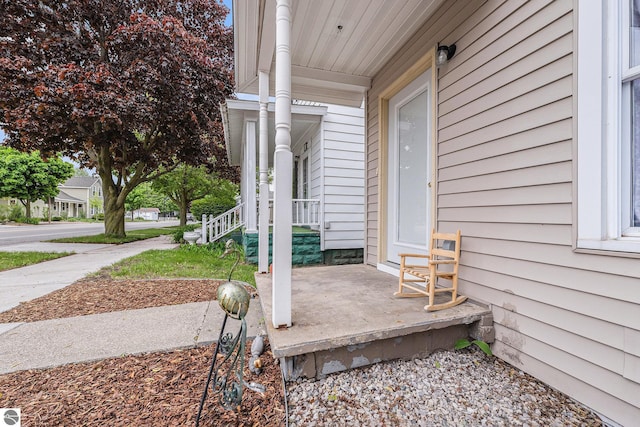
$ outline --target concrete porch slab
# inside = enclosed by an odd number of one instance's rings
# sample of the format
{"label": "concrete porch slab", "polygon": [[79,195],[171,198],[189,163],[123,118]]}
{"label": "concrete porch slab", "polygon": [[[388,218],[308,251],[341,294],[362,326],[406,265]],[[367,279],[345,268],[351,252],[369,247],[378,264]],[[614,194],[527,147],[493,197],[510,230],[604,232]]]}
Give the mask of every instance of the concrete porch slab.
{"label": "concrete porch slab", "polygon": [[[369,348],[369,356],[363,356],[371,363],[392,358],[412,357],[412,354],[403,354],[402,350],[390,351],[389,346],[400,341],[411,342],[412,350],[422,348],[421,353],[426,353],[445,346],[452,346],[452,338],[467,337],[467,328],[456,328],[461,325],[484,325],[492,314],[488,308],[470,301],[449,309],[429,313],[424,310],[426,298],[397,298],[392,295],[397,289],[397,278],[367,265],[353,265],[294,268],[292,272],[292,327],[287,329],[274,329],[270,321],[272,310],[271,276],[267,274],[256,274],[256,281],[272,351],[275,357],[287,359],[297,358],[297,364],[317,365],[325,352],[334,352],[338,349],[345,349],[357,358],[355,350]],[[318,373],[327,372],[326,368],[314,366]],[[451,334],[442,333],[449,327]]]}

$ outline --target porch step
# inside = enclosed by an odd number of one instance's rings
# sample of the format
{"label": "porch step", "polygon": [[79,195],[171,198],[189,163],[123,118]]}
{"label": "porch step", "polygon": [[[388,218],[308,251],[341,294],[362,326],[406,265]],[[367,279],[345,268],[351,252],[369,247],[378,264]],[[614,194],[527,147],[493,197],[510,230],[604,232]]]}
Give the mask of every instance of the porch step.
{"label": "porch step", "polygon": [[426,312],[423,308],[426,302],[423,298],[395,298],[392,293],[397,289],[397,278],[362,264],[356,265],[309,267],[292,269],[292,328],[274,330],[270,321],[272,313],[271,296],[271,277],[267,274],[256,274],[256,281],[265,319],[271,347],[274,356],[279,358],[287,381],[300,377],[319,378],[337,372],[388,360],[409,358],[426,355],[438,349],[452,349],[456,340],[472,335],[488,342],[493,341],[492,315],[488,308],[473,302],[468,302],[452,308],[435,312]]}

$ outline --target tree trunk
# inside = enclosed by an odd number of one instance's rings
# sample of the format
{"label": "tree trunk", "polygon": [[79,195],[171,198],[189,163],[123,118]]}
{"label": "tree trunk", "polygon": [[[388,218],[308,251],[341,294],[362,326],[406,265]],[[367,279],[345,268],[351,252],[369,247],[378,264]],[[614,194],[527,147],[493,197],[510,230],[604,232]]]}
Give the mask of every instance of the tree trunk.
{"label": "tree trunk", "polygon": [[184,198],[180,201],[179,205],[179,209],[180,213],[179,212],[180,220],[180,226],[185,226],[186,224],[187,218],[187,214],[188,206],[187,202]]}
{"label": "tree trunk", "polygon": [[116,237],[120,238],[126,236],[125,231],[125,222],[124,218],[125,214],[125,210],[124,203],[118,203],[118,197],[114,197],[110,192],[103,193],[105,197],[104,206],[104,218],[105,236],[110,237]]}
{"label": "tree trunk", "polygon": [[126,236],[125,231],[125,201],[126,195],[121,187],[113,182],[113,175],[111,155],[108,145],[103,145],[97,151],[97,169],[102,181],[102,185],[104,204],[103,203],[105,236],[121,238]]}
{"label": "tree trunk", "polygon": [[30,200],[26,200],[25,204],[25,215],[27,219],[30,219],[31,217],[31,205]]}

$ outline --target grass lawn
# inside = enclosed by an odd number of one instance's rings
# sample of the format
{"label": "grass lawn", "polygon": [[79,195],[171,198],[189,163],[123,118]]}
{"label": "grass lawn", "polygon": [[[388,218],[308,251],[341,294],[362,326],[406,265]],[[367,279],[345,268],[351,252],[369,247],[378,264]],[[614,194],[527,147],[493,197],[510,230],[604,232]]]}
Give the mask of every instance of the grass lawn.
{"label": "grass lawn", "polygon": [[46,261],[51,260],[73,254],[68,252],[0,252],[0,271],[10,270],[8,269],[18,268]]}
{"label": "grass lawn", "polygon": [[[169,250],[150,250],[121,261],[101,270],[97,274],[107,274],[114,278],[146,279],[151,278],[200,278],[227,279],[229,272],[235,261],[235,255],[230,255],[222,259],[223,247],[221,243],[211,245],[195,246],[183,245],[178,248]],[[233,274],[232,279],[242,281],[255,286],[254,273],[257,269],[255,265],[244,264],[241,259]]]}
{"label": "grass lawn", "polygon": [[109,244],[120,244],[157,237],[163,235],[173,234],[180,227],[174,226],[175,227],[154,228],[126,231],[126,237],[120,238],[106,237],[103,233],[98,235],[63,238],[51,240],[48,242],[61,243],[86,243]]}

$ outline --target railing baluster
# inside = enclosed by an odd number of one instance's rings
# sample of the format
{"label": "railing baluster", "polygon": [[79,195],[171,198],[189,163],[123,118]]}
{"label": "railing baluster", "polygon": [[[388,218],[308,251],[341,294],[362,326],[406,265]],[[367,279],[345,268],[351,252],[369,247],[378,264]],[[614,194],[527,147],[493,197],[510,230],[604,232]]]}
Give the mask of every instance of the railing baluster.
{"label": "railing baluster", "polygon": [[[243,204],[239,204],[232,209],[214,218],[213,215],[209,215],[208,220],[204,214],[203,217],[203,229],[205,232],[205,238],[202,242],[213,242],[244,224],[242,214]],[[208,237],[206,234],[208,229]]]}
{"label": "railing baluster", "polygon": [[[292,225],[297,225],[301,226],[310,225],[320,225],[320,201],[315,199],[292,199]],[[273,200],[269,199],[269,223],[273,225]]]}

